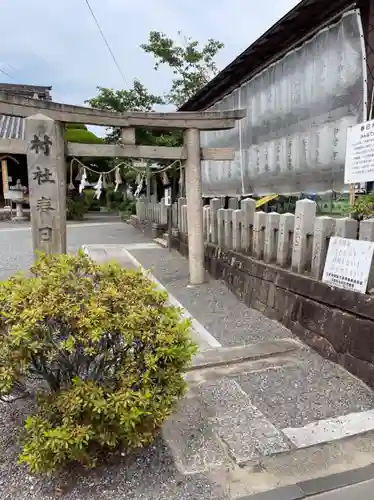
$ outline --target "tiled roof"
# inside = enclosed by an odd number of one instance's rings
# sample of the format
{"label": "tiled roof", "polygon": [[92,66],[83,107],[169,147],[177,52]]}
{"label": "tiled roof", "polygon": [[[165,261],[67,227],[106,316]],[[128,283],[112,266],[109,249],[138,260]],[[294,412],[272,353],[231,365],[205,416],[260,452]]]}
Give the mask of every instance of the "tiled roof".
{"label": "tiled roof", "polygon": [[[24,97],[41,99],[42,100],[51,100],[51,96],[50,94],[52,87],[42,86],[11,84],[0,83],[0,91],[8,93],[12,95],[21,95]],[[0,114],[0,139],[25,139],[25,122],[23,118]]]}
{"label": "tiled roof", "polygon": [[0,115],[0,139],[25,139],[25,122],[23,118],[6,115]]}

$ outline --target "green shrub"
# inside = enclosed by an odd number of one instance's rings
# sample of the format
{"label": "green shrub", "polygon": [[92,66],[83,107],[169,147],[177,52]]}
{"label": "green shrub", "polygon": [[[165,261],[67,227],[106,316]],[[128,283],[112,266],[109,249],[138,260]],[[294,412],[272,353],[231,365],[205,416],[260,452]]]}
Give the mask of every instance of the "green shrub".
{"label": "green shrub", "polygon": [[374,193],[370,193],[363,195],[358,195],[353,206],[350,210],[356,219],[360,220],[372,218],[374,217]]}
{"label": "green shrub", "polygon": [[121,206],[124,202],[123,197],[123,193],[120,191],[115,192],[113,188],[108,188],[106,195],[107,205],[107,209],[115,211],[119,211]]}
{"label": "green shrub", "polygon": [[156,289],[154,284],[140,272],[126,270],[115,264],[97,265],[81,252],[77,255],[40,256],[32,268],[30,276],[18,275],[0,284],[0,396],[32,389],[37,391],[37,412],[26,419],[23,447],[19,462],[27,463],[32,472],[46,472],[53,471],[70,462],[77,462],[93,467],[106,452],[126,451],[149,444],[185,390],[184,371],[196,349],[189,336],[190,322],[181,318],[180,311],[167,303],[167,294]]}
{"label": "green shrub", "polygon": [[119,207],[119,211],[123,220],[128,220],[131,215],[135,215],[136,213],[136,205],[135,201],[131,200],[125,200]]}
{"label": "green shrub", "polygon": [[83,192],[84,197],[87,208],[87,210],[96,211],[100,211],[100,208],[103,202],[103,197],[99,198],[101,199],[97,199],[93,196],[95,196],[95,191],[92,189],[85,189]]}
{"label": "green shrub", "polygon": [[65,141],[76,143],[96,144],[100,144],[105,143],[103,139],[97,136],[92,132],[86,129],[80,128],[67,128],[64,133],[64,137]]}
{"label": "green shrub", "polygon": [[84,214],[88,212],[88,207],[84,197],[78,197],[74,199],[67,199],[66,203],[67,215],[67,220],[83,220],[84,216]]}

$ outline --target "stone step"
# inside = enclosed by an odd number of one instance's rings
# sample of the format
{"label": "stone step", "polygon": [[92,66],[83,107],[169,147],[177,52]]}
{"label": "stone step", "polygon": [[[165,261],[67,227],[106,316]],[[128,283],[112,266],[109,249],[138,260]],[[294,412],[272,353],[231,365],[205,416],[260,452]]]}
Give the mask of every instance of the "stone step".
{"label": "stone step", "polygon": [[300,341],[292,339],[281,339],[268,342],[259,342],[255,344],[251,344],[239,346],[223,347],[202,351],[195,356],[191,369],[202,369],[238,363],[242,363],[246,361],[255,360],[290,353],[305,348]]}
{"label": "stone step", "polygon": [[289,451],[292,447],[286,436],[275,427],[252,403],[248,396],[234,379],[224,378],[214,382],[203,384],[200,388],[200,396],[205,405],[209,420],[216,434],[226,445],[228,453],[236,465],[248,464],[253,461],[258,462],[261,457]]}
{"label": "stone step", "polygon": [[188,395],[181,403],[178,409],[166,423],[163,428],[163,437],[170,449],[175,460],[176,465],[183,474],[207,473],[218,468],[240,466],[250,463],[259,463],[262,457],[291,450],[293,446],[283,434],[256,408],[252,404],[247,395],[234,380],[224,378],[214,382],[204,382],[200,385],[191,387]]}
{"label": "stone step", "polygon": [[[374,431],[374,397],[371,390],[360,381],[346,372],[339,366],[324,360],[298,343],[289,339],[243,347],[242,357],[237,348],[221,348],[202,353],[194,360],[195,366],[186,375],[189,386],[188,396],[179,409],[165,425],[163,435],[176,461],[177,466],[183,474],[204,473],[210,475],[230,470],[234,475],[243,470],[258,471],[267,463],[271,464],[284,462],[298,470],[297,460],[291,458],[302,456],[312,461],[322,453],[325,448],[340,449],[341,443]],[[365,466],[367,458],[362,454],[365,441],[358,441],[363,447],[359,454]],[[370,445],[370,460],[374,461],[374,453]],[[331,457],[330,474],[334,471]],[[349,469],[350,463],[344,465]]]}

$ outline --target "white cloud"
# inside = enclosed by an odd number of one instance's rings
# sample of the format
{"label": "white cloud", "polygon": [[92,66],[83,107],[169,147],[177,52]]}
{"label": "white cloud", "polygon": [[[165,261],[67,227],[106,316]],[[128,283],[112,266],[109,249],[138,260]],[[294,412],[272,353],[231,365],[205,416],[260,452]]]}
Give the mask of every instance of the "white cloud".
{"label": "white cloud", "polygon": [[[125,83],[113,62],[87,7],[85,0],[67,0],[63,2],[12,0],[1,5],[1,17],[2,21],[0,51],[0,67],[12,75],[21,83],[52,85],[54,99],[69,103],[81,104],[87,99],[95,95],[96,86],[123,88]],[[253,0],[165,0],[142,2],[135,0],[91,0],[91,5],[114,52],[129,85],[136,76],[153,92],[165,92],[169,86],[170,76],[167,71],[154,72],[152,57],[143,53],[139,46],[146,41],[150,30],[163,31],[173,38],[178,30],[202,42],[210,38],[215,38],[225,43],[225,49],[219,54],[218,61],[220,68],[224,67],[290,9],[297,4],[297,0],[264,0],[260,2]],[[12,82],[1,73],[0,80]]]}

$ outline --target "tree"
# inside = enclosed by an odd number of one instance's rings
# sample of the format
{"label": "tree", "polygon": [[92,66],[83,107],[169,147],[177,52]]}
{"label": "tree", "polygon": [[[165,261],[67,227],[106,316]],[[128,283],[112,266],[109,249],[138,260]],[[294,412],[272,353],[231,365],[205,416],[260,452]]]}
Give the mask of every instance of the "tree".
{"label": "tree", "polygon": [[[140,45],[142,49],[153,56],[155,60],[154,69],[157,71],[161,65],[167,65],[174,75],[170,90],[163,96],[156,95],[149,92],[139,80],[135,79],[131,88],[123,90],[117,90],[99,87],[97,96],[86,101],[93,108],[103,110],[121,112],[129,111],[142,112],[150,112],[155,110],[155,106],[169,104],[179,107],[209,82],[212,76],[217,73],[217,67],[214,59],[219,51],[223,48],[224,44],[210,38],[205,45],[201,47],[199,42],[193,40],[189,37],[183,37],[183,43],[179,44],[162,32],[150,31],[147,44]],[[167,132],[160,130],[148,130],[136,128],[136,144],[173,147],[182,145],[183,141],[182,131]],[[105,140],[110,143],[117,143],[120,137],[119,129],[110,129]],[[177,182],[178,173],[173,171],[174,182]],[[135,181],[136,174],[130,178]],[[168,161],[162,163],[168,165]],[[179,37],[182,32],[178,32]]]}
{"label": "tree", "polygon": [[[91,107],[98,109],[119,112],[132,111],[146,112],[153,111],[156,105],[170,104],[179,107],[208,83],[218,70],[214,59],[218,52],[225,46],[221,42],[211,39],[201,48],[199,42],[193,40],[189,37],[184,37],[184,43],[179,45],[162,32],[150,31],[147,44],[142,44],[141,48],[147,53],[153,55],[155,62],[154,68],[156,72],[162,64],[169,67],[175,76],[172,81],[171,88],[163,97],[150,93],[140,81],[135,78],[132,88],[125,90],[116,90],[98,87],[98,95],[86,101]],[[179,37],[182,32],[178,32]]]}
{"label": "tree", "polygon": [[[165,103],[162,97],[149,93],[145,87],[139,80],[134,79],[132,88],[123,90],[116,90],[102,87],[98,87],[98,95],[86,101],[93,108],[102,110],[120,112],[132,111],[137,112],[149,112],[153,110],[155,105],[161,105]],[[118,141],[119,137],[119,129],[111,129],[106,138],[106,142],[112,143]],[[143,140],[147,144],[150,139],[147,131],[137,130],[138,141]]]}
{"label": "tree", "polygon": [[[214,60],[217,54],[224,46],[224,44],[211,38],[202,48],[198,42],[189,37],[183,37],[183,44],[179,44],[165,34],[155,31],[151,31],[149,35],[148,43],[140,45],[146,53],[153,55],[155,62],[154,70],[158,70],[161,65],[165,65],[169,67],[176,76],[172,81],[171,89],[165,95],[165,102],[179,107],[185,102],[194,96],[199,90],[205,86],[218,71]],[[178,37],[183,34],[179,30]]]}

